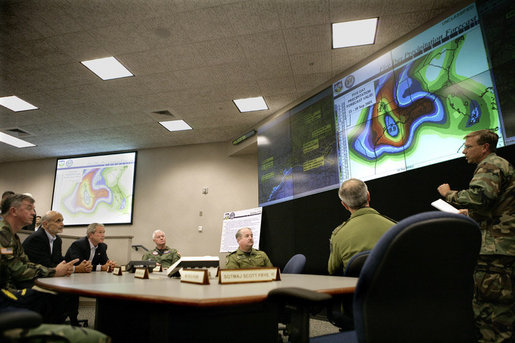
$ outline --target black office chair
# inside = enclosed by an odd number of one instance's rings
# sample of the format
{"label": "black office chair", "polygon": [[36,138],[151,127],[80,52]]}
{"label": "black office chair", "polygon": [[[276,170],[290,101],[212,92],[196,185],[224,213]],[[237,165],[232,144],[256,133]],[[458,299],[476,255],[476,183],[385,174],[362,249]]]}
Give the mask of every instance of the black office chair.
{"label": "black office chair", "polygon": [[297,254],[293,256],[292,256],[285,266],[284,267],[282,273],[289,274],[300,274],[303,272],[305,265],[306,261],[306,257],[302,254]]}
{"label": "black office chair", "polygon": [[344,271],[344,276],[353,277],[359,277],[361,271],[363,266],[371,251],[367,250],[368,251],[363,251],[352,256],[347,265]]}
{"label": "black office chair", "polygon": [[[353,307],[353,294],[345,294],[339,297],[338,301],[333,302],[327,309],[327,317],[330,323],[334,325],[340,329],[340,331],[345,331],[354,330]],[[366,251],[360,252],[351,257],[344,271],[344,276],[353,277],[359,277],[362,268],[370,253],[370,249]]]}
{"label": "black office chair", "polygon": [[0,309],[0,342],[10,342],[9,338],[4,336],[5,332],[12,329],[22,328],[26,329],[38,327],[42,322],[42,316],[38,313],[30,310],[13,307],[8,307]]}
{"label": "black office chair", "polygon": [[[481,243],[481,237],[478,225],[471,219],[462,215],[440,212],[428,212],[412,216],[403,220],[390,229],[379,241],[370,254],[362,269],[354,295],[354,321],[356,330],[313,338],[310,342],[344,342],[377,343],[394,342],[398,343],[473,342],[473,324],[472,303],[473,283],[472,276],[477,260]],[[284,301],[294,296],[290,290],[283,296],[275,294],[273,299]],[[303,298],[303,293],[295,295]]]}
{"label": "black office chair", "polygon": [[[282,271],[283,274],[301,274],[305,268],[306,259],[305,255],[301,254],[296,254],[291,257],[284,267]],[[278,329],[281,336],[286,337],[290,336],[290,325],[292,318],[292,311],[288,309],[285,309],[280,312],[279,317],[279,322]]]}

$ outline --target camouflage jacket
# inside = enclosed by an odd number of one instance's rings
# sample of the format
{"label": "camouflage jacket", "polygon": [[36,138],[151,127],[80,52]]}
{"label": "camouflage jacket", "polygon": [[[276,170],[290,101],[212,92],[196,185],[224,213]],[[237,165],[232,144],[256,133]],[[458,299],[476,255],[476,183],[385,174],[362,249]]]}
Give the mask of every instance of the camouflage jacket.
{"label": "camouflage jacket", "polygon": [[17,290],[17,282],[29,281],[39,277],[53,276],[55,273],[55,268],[48,268],[36,263],[32,263],[24,252],[21,242],[17,234],[12,233],[10,226],[6,221],[0,221],[0,288],[11,290]]}
{"label": "camouflage jacket", "polygon": [[173,249],[166,246],[165,249],[160,250],[157,247],[153,250],[143,255],[142,260],[151,260],[161,264],[163,268],[167,268],[177,261],[178,261],[181,256],[176,249]]}
{"label": "camouflage jacket", "polygon": [[238,248],[237,250],[233,252],[228,255],[225,268],[228,269],[253,268],[266,267],[273,267],[273,266],[266,253],[262,251],[257,250],[253,248],[250,253],[246,253],[242,251]]}
{"label": "camouflage jacket", "polygon": [[469,210],[469,215],[480,224],[482,236],[481,255],[515,255],[515,174],[513,166],[506,160],[492,153],[479,163],[469,184],[469,188],[461,191],[450,191],[445,198],[450,203]]}

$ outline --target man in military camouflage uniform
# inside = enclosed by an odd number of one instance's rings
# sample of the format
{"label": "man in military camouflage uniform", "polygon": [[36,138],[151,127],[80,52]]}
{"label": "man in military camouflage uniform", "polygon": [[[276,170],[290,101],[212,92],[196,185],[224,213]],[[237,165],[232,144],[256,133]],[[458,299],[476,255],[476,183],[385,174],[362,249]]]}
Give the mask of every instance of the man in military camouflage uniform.
{"label": "man in military camouflage uniform", "polygon": [[164,268],[168,268],[173,264],[180,259],[181,256],[176,249],[169,248],[166,244],[166,237],[164,232],[160,230],[155,230],[153,233],[153,240],[157,247],[143,255],[142,260],[149,260],[154,261],[159,264]]}
{"label": "man in military camouflage uniform", "polygon": [[273,266],[266,253],[253,248],[254,241],[253,240],[253,234],[250,228],[240,228],[237,232],[235,236],[237,240],[239,247],[237,250],[228,255],[225,267],[227,269],[253,268],[264,267],[273,267]]}
{"label": "man in military camouflage uniform", "polygon": [[[1,207],[3,219],[0,223],[0,289],[4,289],[14,294],[24,294],[22,288],[32,288],[33,280],[40,277],[63,276],[69,276],[73,271],[73,264],[76,260],[69,263],[63,261],[54,268],[48,268],[38,264],[30,262],[24,251],[17,233],[23,227],[32,221],[35,214],[34,199],[28,195],[16,194],[4,199]],[[36,292],[31,292],[22,300],[10,297],[5,299],[11,302],[11,306],[28,308],[41,313],[45,322],[55,323],[64,322],[63,306],[58,297],[46,293]]]}
{"label": "man in military camouflage uniform", "polygon": [[479,223],[482,235],[482,243],[478,264],[474,273],[475,291],[473,303],[476,324],[479,331],[479,342],[513,342],[515,338],[513,334],[515,315],[514,287],[515,280],[515,174],[513,166],[506,160],[496,155],[498,135],[488,130],[479,130],[466,135],[463,153],[469,163],[477,164],[473,177],[469,184],[469,188],[461,191],[452,190],[448,184],[443,184],[438,187],[439,193],[450,203],[464,209],[460,211],[468,215]]}

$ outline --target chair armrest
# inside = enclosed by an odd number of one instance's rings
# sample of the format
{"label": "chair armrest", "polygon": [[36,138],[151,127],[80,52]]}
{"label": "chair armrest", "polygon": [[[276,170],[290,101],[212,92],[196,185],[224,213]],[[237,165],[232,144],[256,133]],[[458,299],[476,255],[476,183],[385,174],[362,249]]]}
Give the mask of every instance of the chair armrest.
{"label": "chair armrest", "polygon": [[285,304],[292,305],[307,307],[323,305],[329,301],[333,297],[331,295],[317,292],[302,288],[294,287],[285,287],[271,290],[268,294],[268,298],[272,301]]}

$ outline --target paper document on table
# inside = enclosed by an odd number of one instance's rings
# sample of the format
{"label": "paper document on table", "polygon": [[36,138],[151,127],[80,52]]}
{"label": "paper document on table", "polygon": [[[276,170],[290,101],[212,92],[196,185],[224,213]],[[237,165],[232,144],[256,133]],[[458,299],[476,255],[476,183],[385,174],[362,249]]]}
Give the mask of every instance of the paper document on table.
{"label": "paper document on table", "polygon": [[431,205],[439,210],[444,212],[455,213],[459,213],[458,209],[457,209],[448,203],[441,199],[439,199],[431,203]]}

